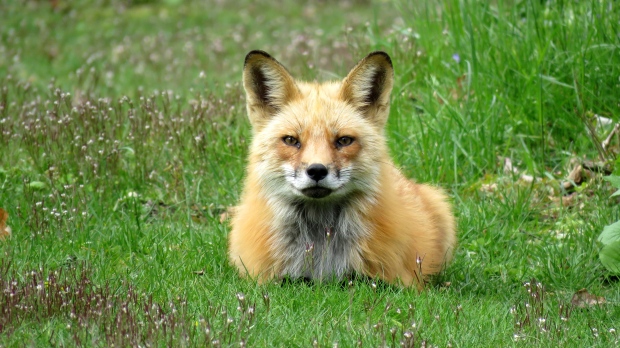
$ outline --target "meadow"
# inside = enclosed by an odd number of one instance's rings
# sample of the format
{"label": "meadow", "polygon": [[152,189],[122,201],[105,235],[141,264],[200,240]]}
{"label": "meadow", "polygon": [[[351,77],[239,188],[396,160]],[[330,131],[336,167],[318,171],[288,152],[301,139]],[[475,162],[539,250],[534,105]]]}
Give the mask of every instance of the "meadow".
{"label": "meadow", "polygon": [[[614,173],[620,145],[617,134],[607,146],[601,146],[620,116],[620,5],[610,0],[521,0],[507,1],[451,0],[390,1],[372,0],[324,1],[126,0],[66,1],[0,0],[0,207],[8,213],[7,227],[0,224],[0,346],[309,346],[500,347],[509,346],[616,347],[620,339],[620,287],[618,275],[601,265],[599,235],[604,227],[620,219],[614,187],[602,177]],[[325,80],[342,78],[357,61],[373,50],[384,50],[392,56],[396,78],[387,133],[393,158],[408,176],[446,189],[458,220],[459,243],[453,263],[422,292],[361,278],[339,283],[272,282],[263,286],[239,277],[226,259],[227,211],[238,201],[251,134],[240,77],[244,56],[253,48],[268,51],[299,78]]]}

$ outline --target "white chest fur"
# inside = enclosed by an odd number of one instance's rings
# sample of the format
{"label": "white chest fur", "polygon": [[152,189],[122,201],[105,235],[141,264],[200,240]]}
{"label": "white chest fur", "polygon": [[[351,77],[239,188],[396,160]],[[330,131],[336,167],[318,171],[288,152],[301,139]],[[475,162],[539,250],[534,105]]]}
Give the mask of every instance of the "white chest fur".
{"label": "white chest fur", "polygon": [[332,278],[339,279],[355,270],[359,271],[362,263],[360,244],[368,232],[364,225],[361,214],[345,204],[335,202],[316,204],[307,201],[286,205],[287,208],[276,212],[274,224],[274,247],[285,256],[284,264],[280,275],[295,278],[327,279]]}

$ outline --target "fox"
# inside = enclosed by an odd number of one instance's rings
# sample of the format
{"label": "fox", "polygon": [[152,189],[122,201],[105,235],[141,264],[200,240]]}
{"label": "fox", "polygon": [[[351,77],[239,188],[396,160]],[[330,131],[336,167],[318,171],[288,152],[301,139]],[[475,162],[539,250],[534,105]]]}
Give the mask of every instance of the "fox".
{"label": "fox", "polygon": [[242,78],[252,136],[242,194],[231,220],[228,242],[228,259],[242,277],[249,277],[261,284],[277,279],[343,280],[356,275],[378,279],[392,284],[423,289],[430,276],[441,272],[452,259],[456,241],[455,218],[447,196],[441,189],[407,179],[389,156],[385,128],[390,110],[390,97],[394,82],[394,72],[390,55],[381,51],[372,52],[356,64],[342,81],[319,82],[305,82],[294,79],[285,67],[265,51],[253,50],[245,58]]}

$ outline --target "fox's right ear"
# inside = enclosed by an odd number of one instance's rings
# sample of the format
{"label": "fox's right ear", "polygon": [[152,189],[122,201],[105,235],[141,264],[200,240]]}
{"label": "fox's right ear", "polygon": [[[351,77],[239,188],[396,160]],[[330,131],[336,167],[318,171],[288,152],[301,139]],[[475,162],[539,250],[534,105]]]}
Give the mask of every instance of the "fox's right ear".
{"label": "fox's right ear", "polygon": [[299,97],[300,93],[298,88],[294,80],[287,70],[276,60],[264,51],[255,50],[248,53],[245,59],[243,74],[243,82],[246,95],[248,115],[252,126],[256,129],[262,125],[282,107],[291,101]]}

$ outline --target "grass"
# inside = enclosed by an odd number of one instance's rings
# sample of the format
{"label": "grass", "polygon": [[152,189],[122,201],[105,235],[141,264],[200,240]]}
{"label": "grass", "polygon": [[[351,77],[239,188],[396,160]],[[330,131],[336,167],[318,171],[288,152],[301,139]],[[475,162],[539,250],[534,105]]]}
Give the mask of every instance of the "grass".
{"label": "grass", "polygon": [[[600,265],[596,238],[604,226],[620,218],[612,188],[597,173],[571,193],[560,187],[577,160],[614,161],[614,150],[601,150],[598,145],[609,129],[593,123],[599,117],[619,121],[620,9],[613,1],[530,1],[492,2],[469,0],[328,3],[172,1],[64,2],[0,1],[0,153],[0,207],[8,211],[12,237],[0,242],[0,346],[147,346],[243,345],[252,346],[425,346],[617,346],[620,288],[616,277]],[[226,260],[227,223],[220,221],[222,213],[238,199],[250,134],[240,77],[244,54],[257,47],[272,53],[298,77],[323,79],[340,78],[368,51],[385,49],[393,58],[397,76],[387,134],[394,158],[409,176],[444,187],[451,195],[459,223],[459,245],[453,264],[423,293],[364,280],[340,284],[273,283],[262,286],[238,277]],[[606,304],[581,308],[570,299],[581,288],[606,299]]]}

